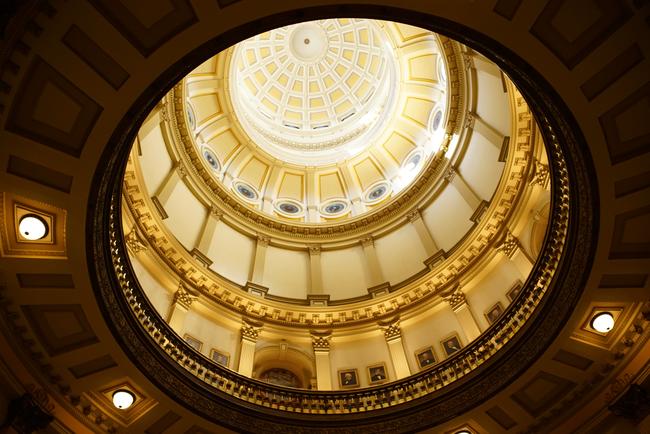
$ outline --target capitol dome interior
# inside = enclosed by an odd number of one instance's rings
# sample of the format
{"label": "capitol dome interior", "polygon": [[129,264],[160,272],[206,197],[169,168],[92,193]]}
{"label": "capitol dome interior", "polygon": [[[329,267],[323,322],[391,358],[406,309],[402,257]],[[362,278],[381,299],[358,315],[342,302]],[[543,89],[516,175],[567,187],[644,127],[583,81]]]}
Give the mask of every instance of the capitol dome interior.
{"label": "capitol dome interior", "polygon": [[0,432],[31,433],[419,432],[452,434],[521,433],[650,433],[650,299],[648,95],[648,3],[633,1],[490,1],[352,5],[335,2],[309,7],[287,0],[264,5],[248,0],[176,0],[136,2],[42,0],[10,3],[2,23],[0,116],[2,120],[0,248]]}

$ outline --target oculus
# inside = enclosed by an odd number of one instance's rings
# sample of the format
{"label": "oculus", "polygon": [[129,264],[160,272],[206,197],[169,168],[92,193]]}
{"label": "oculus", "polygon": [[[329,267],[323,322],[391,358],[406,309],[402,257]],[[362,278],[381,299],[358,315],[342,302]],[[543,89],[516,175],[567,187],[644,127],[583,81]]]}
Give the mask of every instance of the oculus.
{"label": "oculus", "polygon": [[321,214],[327,217],[336,217],[341,216],[345,214],[349,211],[349,202],[345,200],[341,199],[335,199],[324,203],[321,207]]}
{"label": "oculus", "polygon": [[192,108],[190,104],[188,103],[187,102],[186,109],[186,113],[189,125],[191,130],[194,130],[196,127],[196,122],[194,113]]}
{"label": "oculus", "polygon": [[233,183],[233,188],[236,193],[242,198],[248,202],[257,203],[259,198],[259,194],[256,189],[249,184],[243,181],[239,180]]}
{"label": "oculus", "polygon": [[288,199],[283,199],[275,202],[274,206],[277,212],[282,215],[292,217],[296,217],[300,216],[304,214],[304,207],[300,202]]}
{"label": "oculus", "polygon": [[208,164],[212,169],[218,172],[220,169],[220,164],[218,159],[214,153],[211,149],[205,146],[204,145],[201,149],[201,153]]}
{"label": "oculus", "polygon": [[441,125],[442,117],[442,112],[439,108],[434,114],[431,127],[432,131],[435,131],[439,129]]}
{"label": "oculus", "polygon": [[369,187],[363,195],[363,201],[369,204],[374,204],[379,202],[386,197],[387,197],[391,190],[390,182],[385,181],[381,181],[376,183]]}

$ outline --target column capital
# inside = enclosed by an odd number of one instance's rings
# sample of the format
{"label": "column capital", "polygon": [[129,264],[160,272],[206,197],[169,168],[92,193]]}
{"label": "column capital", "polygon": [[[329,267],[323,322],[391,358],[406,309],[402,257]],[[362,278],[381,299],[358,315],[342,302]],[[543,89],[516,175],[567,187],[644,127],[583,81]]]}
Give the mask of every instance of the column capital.
{"label": "column capital", "polygon": [[457,173],[454,167],[452,166],[451,166],[445,171],[444,178],[447,182],[451,182],[454,178]]}
{"label": "column capital", "polygon": [[385,337],[386,341],[390,341],[401,338],[401,327],[399,321],[400,320],[396,320],[391,323],[387,324],[379,324],[382,330]]}
{"label": "column capital", "polygon": [[466,128],[473,129],[475,125],[475,120],[476,122],[477,115],[471,112],[467,114],[465,120],[465,126]]}
{"label": "column capital", "polygon": [[504,235],[499,244],[495,247],[497,251],[504,253],[508,258],[512,258],[515,253],[520,246],[519,240],[507,229]]}
{"label": "column capital", "polygon": [[462,52],[462,55],[463,63],[466,69],[469,69],[474,67],[473,56],[473,54],[469,52]]}
{"label": "column capital", "polygon": [[198,296],[192,293],[188,290],[183,282],[181,282],[176,292],[174,293],[173,302],[178,304],[189,310],[192,304],[198,297]]}
{"label": "column capital", "polygon": [[311,245],[313,246],[309,246],[309,252],[310,256],[319,255],[320,255],[321,251],[321,246],[319,245]]}
{"label": "column capital", "polygon": [[541,163],[539,160],[535,159],[529,182],[530,185],[537,185],[543,188],[546,188],[550,175],[550,173],[548,165]]}
{"label": "column capital", "polygon": [[369,247],[374,246],[374,240],[372,236],[366,236],[368,237],[361,238],[360,241],[363,247]]}
{"label": "column capital", "polygon": [[258,234],[257,237],[257,241],[258,245],[265,247],[266,247],[269,245],[270,239],[268,236],[260,234]]}
{"label": "column capital", "polygon": [[242,338],[250,341],[255,342],[259,336],[262,328],[262,324],[249,320],[245,319],[242,321],[241,332]]}
{"label": "column capital", "polygon": [[210,215],[214,216],[217,220],[220,220],[223,215],[223,212],[215,205],[211,205],[210,210]]}
{"label": "column capital", "polygon": [[314,331],[314,330],[309,332],[312,340],[312,346],[315,351],[330,351],[330,341],[332,332],[331,330],[323,331]]}
{"label": "column capital", "polygon": [[414,222],[421,219],[421,215],[420,210],[416,208],[408,213],[407,216],[407,217],[410,222]]}
{"label": "column capital", "polygon": [[467,303],[465,295],[460,289],[460,285],[456,285],[451,289],[441,294],[444,300],[451,306],[452,310],[456,311],[465,304]]}
{"label": "column capital", "polygon": [[179,161],[174,162],[174,167],[173,165],[174,170],[178,173],[181,178],[185,178],[188,174],[187,168],[185,166],[180,159]]}
{"label": "column capital", "polygon": [[125,242],[129,250],[134,254],[136,254],[142,251],[147,249],[147,247],[138,233],[135,226],[134,226],[130,232],[125,236]]}

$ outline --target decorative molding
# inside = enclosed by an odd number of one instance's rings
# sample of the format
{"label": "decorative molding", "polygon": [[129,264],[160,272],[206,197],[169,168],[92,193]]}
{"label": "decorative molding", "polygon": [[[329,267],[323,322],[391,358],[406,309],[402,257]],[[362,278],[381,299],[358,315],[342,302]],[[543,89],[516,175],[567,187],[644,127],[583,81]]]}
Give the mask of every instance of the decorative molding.
{"label": "decorative molding", "polygon": [[470,217],[470,221],[474,222],[472,223],[477,223],[483,218],[487,211],[489,207],[489,202],[485,200],[481,200],[480,204],[478,206]]}
{"label": "decorative molding", "polygon": [[270,243],[270,239],[268,236],[260,234],[258,234],[257,237],[257,245],[263,247],[268,247],[269,243]]}
{"label": "decorative molding", "polygon": [[249,293],[263,298],[267,295],[269,288],[265,286],[249,281],[247,281],[245,286],[244,289]]}
{"label": "decorative molding", "polygon": [[324,307],[329,305],[330,299],[330,295],[328,294],[308,294],[307,297],[310,306],[317,306]]}
{"label": "decorative molding", "polygon": [[195,247],[190,251],[191,255],[199,261],[204,267],[208,268],[213,262],[208,256]]}
{"label": "decorative molding", "polygon": [[312,246],[314,245],[310,246],[309,247],[309,252],[310,256],[316,256],[321,254],[321,246],[319,245]]}

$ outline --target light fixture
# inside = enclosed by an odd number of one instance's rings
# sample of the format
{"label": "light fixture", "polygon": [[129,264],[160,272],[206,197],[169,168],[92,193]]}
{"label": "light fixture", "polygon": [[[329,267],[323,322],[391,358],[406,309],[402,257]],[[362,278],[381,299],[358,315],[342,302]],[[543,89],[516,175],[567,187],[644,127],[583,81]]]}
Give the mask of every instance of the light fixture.
{"label": "light fixture", "polygon": [[121,410],[128,409],[134,403],[135,399],[135,395],[131,392],[127,390],[123,389],[119,389],[112,394],[112,400],[115,407]]}
{"label": "light fixture", "polygon": [[609,312],[600,312],[593,317],[589,325],[595,330],[601,333],[607,333],[613,329],[614,323],[614,319],[613,315]]}
{"label": "light fixture", "polygon": [[19,233],[24,239],[32,241],[41,239],[47,236],[49,232],[49,226],[45,220],[36,214],[26,214],[19,220]]}
{"label": "light fixture", "polygon": [[463,429],[463,430],[458,431],[454,434],[472,434],[469,430]]}

